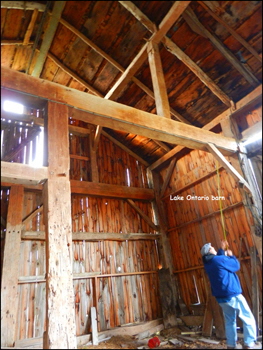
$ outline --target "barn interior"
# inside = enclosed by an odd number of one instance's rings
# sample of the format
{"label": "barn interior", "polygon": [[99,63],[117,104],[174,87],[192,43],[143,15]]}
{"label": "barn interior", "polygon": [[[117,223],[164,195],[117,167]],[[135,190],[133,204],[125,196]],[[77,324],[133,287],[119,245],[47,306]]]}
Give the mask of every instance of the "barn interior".
{"label": "barn interior", "polygon": [[144,337],[182,325],[195,333],[207,338],[225,339],[224,321],[220,308],[212,295],[200,252],[201,247],[208,242],[219,249],[221,240],[226,240],[241,266],[238,273],[244,295],[255,317],[260,336],[262,324],[262,1],[1,1],[1,348],[75,349],[89,342],[99,347],[101,335],[144,333]]}

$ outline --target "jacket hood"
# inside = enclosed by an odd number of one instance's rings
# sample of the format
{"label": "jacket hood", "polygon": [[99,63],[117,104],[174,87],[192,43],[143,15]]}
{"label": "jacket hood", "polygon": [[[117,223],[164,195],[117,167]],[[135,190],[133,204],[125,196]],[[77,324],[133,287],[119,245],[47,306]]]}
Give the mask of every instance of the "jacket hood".
{"label": "jacket hood", "polygon": [[215,255],[213,254],[208,254],[202,257],[203,263],[207,263],[213,259],[214,256],[215,258]]}

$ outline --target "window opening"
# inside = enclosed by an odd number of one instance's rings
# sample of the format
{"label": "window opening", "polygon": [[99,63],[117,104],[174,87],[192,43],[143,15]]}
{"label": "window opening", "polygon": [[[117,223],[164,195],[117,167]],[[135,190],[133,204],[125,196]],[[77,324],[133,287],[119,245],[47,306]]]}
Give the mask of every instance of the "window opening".
{"label": "window opening", "polygon": [[14,113],[19,114],[23,114],[24,112],[24,106],[22,104],[18,103],[9,100],[5,100],[7,101],[4,101],[3,108],[5,111]]}

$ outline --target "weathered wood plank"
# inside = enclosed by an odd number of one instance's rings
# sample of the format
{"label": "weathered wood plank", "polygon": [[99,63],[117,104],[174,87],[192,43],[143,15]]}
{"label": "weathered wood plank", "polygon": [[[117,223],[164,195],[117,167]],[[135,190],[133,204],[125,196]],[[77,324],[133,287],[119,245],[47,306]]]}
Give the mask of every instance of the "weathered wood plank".
{"label": "weathered wood plank", "polygon": [[[124,241],[129,240],[155,240],[160,238],[160,234],[137,233],[118,233],[96,232],[91,232],[93,233],[85,232],[72,232],[72,241],[92,241],[94,242],[104,240]],[[45,240],[45,235],[44,231],[23,231],[21,238],[24,240]]]}
{"label": "weathered wood plank", "polygon": [[18,309],[18,287],[17,283],[19,274],[19,268],[20,246],[21,239],[22,219],[24,200],[24,191],[23,186],[13,185],[11,188],[9,198],[9,204],[7,218],[6,236],[5,240],[3,264],[3,271],[1,289],[1,346],[13,346],[15,340]]}

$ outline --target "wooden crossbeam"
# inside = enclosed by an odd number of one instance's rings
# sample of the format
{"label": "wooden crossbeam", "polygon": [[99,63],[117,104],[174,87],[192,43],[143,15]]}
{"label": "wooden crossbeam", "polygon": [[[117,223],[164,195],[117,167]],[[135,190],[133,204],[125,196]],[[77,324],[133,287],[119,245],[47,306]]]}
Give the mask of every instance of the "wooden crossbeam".
{"label": "wooden crossbeam", "polygon": [[48,175],[48,168],[46,167],[34,168],[26,164],[14,163],[1,161],[1,182],[8,182],[29,185],[36,185],[42,183],[47,179]]}
{"label": "wooden crossbeam", "polygon": [[2,76],[1,82],[4,87],[20,91],[56,102],[65,104],[87,112],[82,114],[80,119],[86,122],[136,134],[155,139],[169,143],[178,144],[194,149],[205,149],[207,143],[214,143],[225,155],[237,151],[237,142],[232,138],[228,138],[214,133],[207,130],[202,130],[196,127],[165,118],[108,100],[74,89],[62,86],[56,83],[29,76],[11,69],[2,67]]}
{"label": "wooden crossbeam", "polygon": [[[202,70],[190,58],[190,57],[185,54],[171,39],[164,35],[162,42],[167,50],[177,57],[180,60],[205,84],[221,101],[230,107],[233,104],[231,100]],[[150,19],[146,16],[130,1],[119,1],[122,5],[142,23],[150,32],[154,33],[155,29],[154,23],[150,21]]]}

